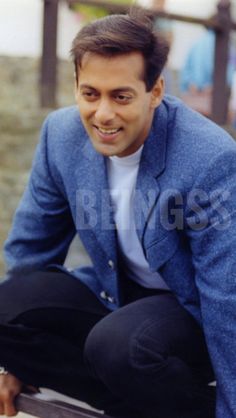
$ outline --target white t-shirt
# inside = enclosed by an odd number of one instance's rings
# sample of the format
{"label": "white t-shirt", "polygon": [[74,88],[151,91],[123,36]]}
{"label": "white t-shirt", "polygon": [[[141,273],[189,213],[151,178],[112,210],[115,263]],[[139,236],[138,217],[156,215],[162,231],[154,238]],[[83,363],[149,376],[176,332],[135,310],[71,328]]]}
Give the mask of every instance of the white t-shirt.
{"label": "white t-shirt", "polygon": [[115,156],[107,158],[108,178],[111,198],[114,214],[114,218],[117,228],[117,232],[119,248],[121,252],[124,263],[124,269],[128,277],[143,286],[147,288],[168,289],[168,287],[158,272],[151,272],[140,242],[137,235],[134,218],[134,210],[133,206],[134,196],[139,164],[143,147],[142,145],[134,154],[122,158]]}

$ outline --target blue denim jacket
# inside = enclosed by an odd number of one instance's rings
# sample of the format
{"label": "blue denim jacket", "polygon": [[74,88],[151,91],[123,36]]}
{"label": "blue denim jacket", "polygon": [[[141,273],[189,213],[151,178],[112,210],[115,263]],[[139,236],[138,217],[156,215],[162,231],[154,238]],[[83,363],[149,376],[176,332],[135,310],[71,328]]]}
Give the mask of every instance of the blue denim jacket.
{"label": "blue denim jacket", "polygon": [[[236,144],[226,132],[173,97],[167,96],[156,111],[151,130],[143,148],[136,187],[135,204],[135,219],[138,235],[151,270],[158,271],[181,303],[196,319],[203,326],[217,381],[217,418],[233,418],[236,414],[236,212]],[[44,267],[50,264],[56,264],[62,267],[71,241],[75,234],[79,235],[94,265],[75,270],[71,273],[81,279],[110,310],[120,307],[123,281],[121,285],[115,227],[110,204],[105,158],[95,151],[83,127],[76,106],[53,112],[44,123],[41,138],[34,160],[30,179],[14,218],[14,222],[5,246],[5,255],[9,271]]]}

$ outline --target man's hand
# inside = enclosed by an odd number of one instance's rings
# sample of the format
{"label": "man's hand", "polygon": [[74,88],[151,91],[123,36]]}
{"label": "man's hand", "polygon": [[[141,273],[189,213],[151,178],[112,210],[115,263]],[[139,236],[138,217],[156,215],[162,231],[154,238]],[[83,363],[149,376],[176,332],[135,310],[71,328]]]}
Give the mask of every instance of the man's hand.
{"label": "man's hand", "polygon": [[13,375],[9,373],[5,375],[0,375],[0,415],[13,416],[17,414],[17,411],[14,405],[14,400],[16,396],[20,393],[23,385],[22,382]]}

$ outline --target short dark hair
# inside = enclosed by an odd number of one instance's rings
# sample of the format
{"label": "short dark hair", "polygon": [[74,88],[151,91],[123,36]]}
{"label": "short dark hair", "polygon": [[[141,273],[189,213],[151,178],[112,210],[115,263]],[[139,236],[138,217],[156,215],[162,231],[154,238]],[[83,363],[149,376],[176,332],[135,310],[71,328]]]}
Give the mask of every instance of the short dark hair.
{"label": "short dark hair", "polygon": [[133,52],[139,52],[144,56],[145,68],[144,81],[146,86],[146,90],[150,91],[153,87],[156,81],[160,75],[167,60],[169,49],[168,42],[157,33],[154,28],[152,15],[149,12],[137,7],[133,7],[128,14],[118,14],[110,15],[94,21],[88,24],[81,29],[75,38],[72,44],[71,55],[74,61],[77,82],[83,56],[88,52],[95,53],[106,57],[110,57]]}

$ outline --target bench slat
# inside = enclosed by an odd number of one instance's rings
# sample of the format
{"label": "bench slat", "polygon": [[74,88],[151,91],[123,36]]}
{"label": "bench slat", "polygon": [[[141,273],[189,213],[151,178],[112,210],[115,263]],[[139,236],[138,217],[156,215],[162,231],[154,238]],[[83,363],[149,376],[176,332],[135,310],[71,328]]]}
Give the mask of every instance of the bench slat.
{"label": "bench slat", "polygon": [[22,393],[16,397],[16,407],[19,412],[23,412],[28,414],[33,415],[39,418],[112,418],[97,412],[63,402],[59,401],[55,401],[38,399],[36,395]]}

